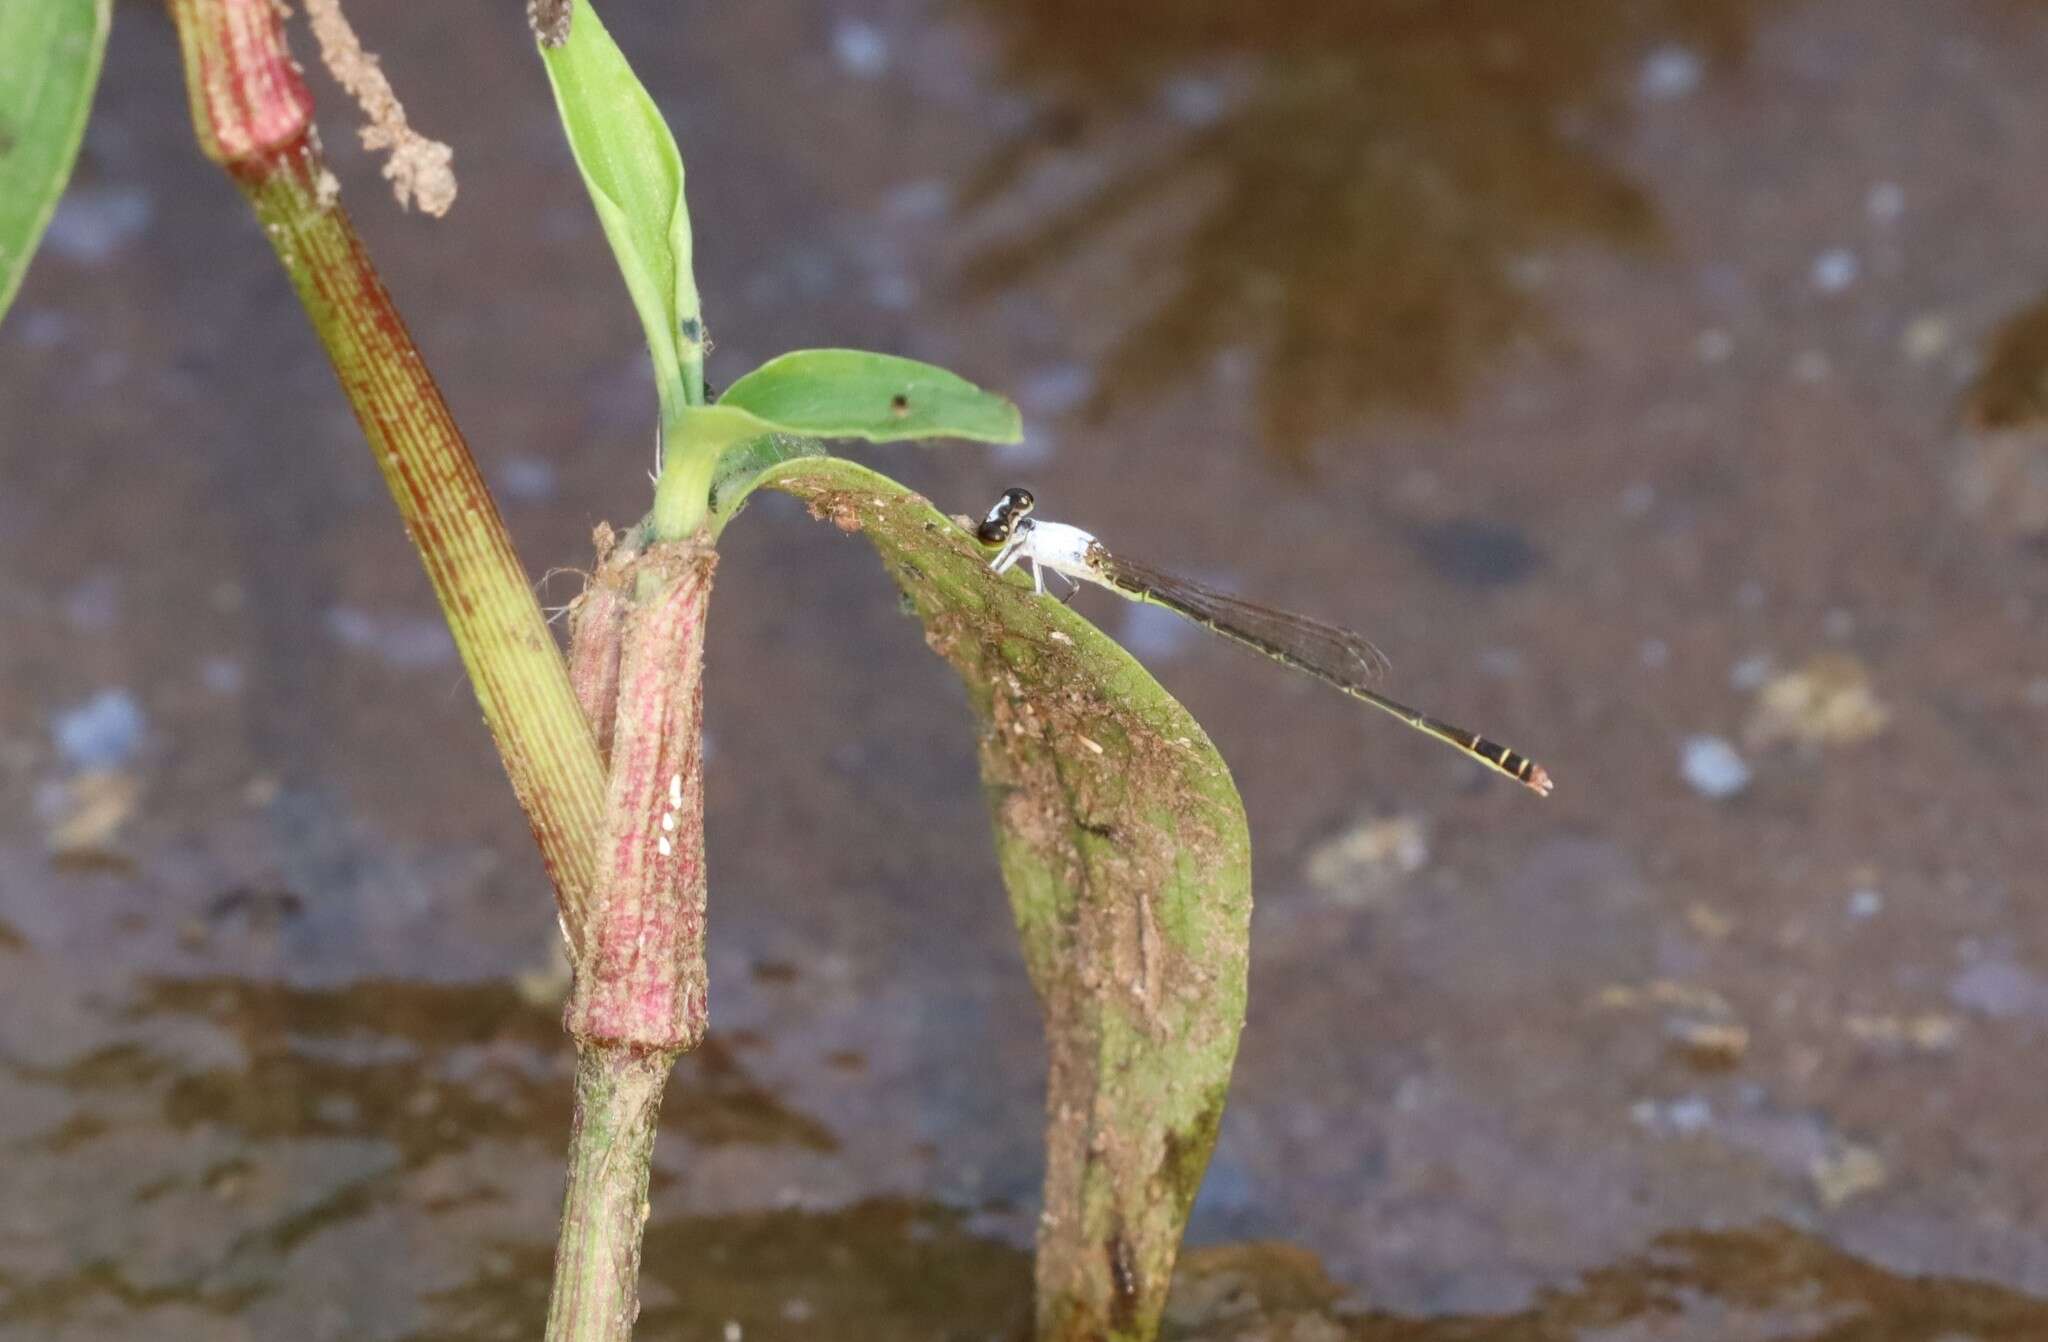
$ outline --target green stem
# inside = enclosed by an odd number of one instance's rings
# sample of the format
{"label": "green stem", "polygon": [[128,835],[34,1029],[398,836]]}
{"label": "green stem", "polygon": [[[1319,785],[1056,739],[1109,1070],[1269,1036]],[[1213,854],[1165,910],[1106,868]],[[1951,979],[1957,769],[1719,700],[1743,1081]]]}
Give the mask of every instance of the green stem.
{"label": "green stem", "polygon": [[644,1225],[648,1214],[649,1171],[662,1093],[677,1054],[668,1050],[641,1050],[629,1046],[582,1044],[579,1049],[567,1190],[545,1337],[547,1342],[628,1342],[638,1313],[637,1280]]}
{"label": "green stem", "polygon": [[677,443],[672,450],[687,454],[664,466],[657,485],[652,514],[653,533],[656,538],[665,541],[680,541],[696,535],[707,520],[711,485],[720,457],[720,451],[700,444]]}
{"label": "green stem", "polygon": [[513,787],[529,819],[555,890],[561,922],[574,954],[581,956],[604,802],[604,772],[563,663],[501,518],[439,389],[341,207],[312,133],[311,97],[291,59],[273,0],[171,0],[181,42],[195,130],[203,150],[226,170],[250,200],[338,374],[441,604]]}

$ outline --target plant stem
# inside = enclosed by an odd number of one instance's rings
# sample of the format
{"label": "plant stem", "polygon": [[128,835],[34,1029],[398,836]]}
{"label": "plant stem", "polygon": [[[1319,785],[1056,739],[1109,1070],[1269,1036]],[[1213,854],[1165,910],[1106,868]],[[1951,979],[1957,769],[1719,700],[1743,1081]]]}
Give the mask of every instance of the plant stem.
{"label": "plant stem", "polygon": [[657,486],[652,514],[653,533],[661,540],[679,540],[694,534],[703,526],[707,515],[711,484],[720,458],[718,448],[699,444],[683,443],[677,449],[679,456],[673,463],[666,463]]}
{"label": "plant stem", "polygon": [[[701,534],[601,555],[597,599],[580,606],[574,634],[579,677],[573,685],[466,444],[342,210],[312,134],[310,97],[285,46],[273,0],[173,0],[200,144],[249,197],[333,362],[431,578],[556,886],[559,912],[576,961],[575,989],[564,1020],[579,1053],[569,1177],[547,1333],[550,1342],[624,1342],[637,1315],[637,1276],[659,1099],[676,1055],[700,1041],[706,1026],[705,881],[702,822],[701,681],[704,620],[717,555]],[[609,776],[591,725],[607,725]]]}
{"label": "plant stem", "polygon": [[[598,902],[565,1016],[565,1026],[579,1044],[629,1045],[646,1050],[693,1048],[706,1030],[705,924],[707,889],[703,839],[702,668],[705,621],[717,555],[707,542],[695,539],[613,554],[601,565],[590,587],[619,604],[580,609],[572,655],[580,667],[590,660],[614,660],[609,789],[597,869]],[[590,642],[616,643],[617,653],[596,659],[586,657]]]}
{"label": "plant stem", "polygon": [[274,0],[170,0],[180,37],[196,134],[205,153],[224,168],[250,200],[340,378],[436,592],[503,762],[541,850],[573,957],[582,957],[604,798],[604,771],[559,653],[502,520],[449,410],[335,194],[313,132],[310,96],[288,52]]}
{"label": "plant stem", "polygon": [[547,1342],[626,1342],[638,1315],[637,1279],[648,1200],[649,1173],[662,1093],[677,1054],[669,1050],[646,1051],[619,1045],[579,1046],[567,1190],[545,1337]]}
{"label": "plant stem", "polygon": [[635,549],[601,535],[599,568],[574,609],[571,656],[587,710],[609,744],[610,778],[604,834],[598,850],[600,900],[564,1018],[577,1043],[579,1066],[569,1174],[546,1337],[549,1342],[625,1342],[637,1313],[637,1270],[647,1208],[646,1193],[661,1087],[677,1055],[701,1041],[707,1021],[701,724],[703,636],[717,554],[702,538]]}

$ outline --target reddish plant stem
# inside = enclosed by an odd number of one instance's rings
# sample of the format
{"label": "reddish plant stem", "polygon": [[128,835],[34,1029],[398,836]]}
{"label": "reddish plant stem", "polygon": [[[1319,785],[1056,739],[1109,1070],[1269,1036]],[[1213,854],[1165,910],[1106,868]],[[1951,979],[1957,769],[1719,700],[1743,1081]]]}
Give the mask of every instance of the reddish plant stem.
{"label": "reddish plant stem", "polygon": [[703,644],[716,552],[703,540],[656,544],[602,564],[590,587],[600,601],[627,600],[624,613],[579,621],[571,659],[586,664],[586,641],[616,638],[615,705],[610,736],[610,783],[597,862],[597,889],[602,892],[564,1022],[579,1045],[623,1045],[645,1050],[694,1048],[706,1029],[704,930],[707,887],[702,833],[703,795],[701,737]]}
{"label": "reddish plant stem", "polygon": [[631,597],[624,587],[630,570],[613,529],[601,523],[593,535],[597,565],[583,591],[571,602],[567,614],[570,637],[569,672],[575,694],[594,735],[600,756],[609,770],[617,711],[621,636]]}
{"label": "reddish plant stem", "polygon": [[610,786],[598,866],[599,905],[564,1019],[579,1053],[576,1118],[547,1334],[548,1342],[624,1342],[637,1315],[637,1270],[647,1208],[646,1185],[661,1087],[676,1056],[701,1040],[706,1026],[705,908],[701,726],[703,640],[716,554],[704,540],[654,545],[644,551],[603,548],[599,567],[574,610],[571,656],[577,688],[594,720],[609,723]]}
{"label": "reddish plant stem", "polygon": [[[706,1025],[701,735],[701,653],[715,554],[703,539],[600,555],[600,576],[574,622],[575,683],[552,641],[502,522],[444,402],[342,210],[318,151],[309,96],[287,51],[272,0],[170,0],[180,33],[198,139],[248,196],[329,353],[427,569],[547,863],[578,972],[564,1020],[580,1055],[569,1176],[547,1335],[551,1342],[625,1342],[637,1315],[637,1275],[656,1118],[664,1082],[678,1053],[700,1041]],[[608,724],[609,789],[592,724]]]}
{"label": "reddish plant stem", "polygon": [[561,922],[574,957],[581,960],[603,799],[603,769],[563,664],[498,511],[437,387],[335,195],[311,119],[312,100],[290,55],[273,0],[170,0],[181,43],[198,142],[247,195],[325,346],[436,592],[519,801],[528,816],[555,890]]}

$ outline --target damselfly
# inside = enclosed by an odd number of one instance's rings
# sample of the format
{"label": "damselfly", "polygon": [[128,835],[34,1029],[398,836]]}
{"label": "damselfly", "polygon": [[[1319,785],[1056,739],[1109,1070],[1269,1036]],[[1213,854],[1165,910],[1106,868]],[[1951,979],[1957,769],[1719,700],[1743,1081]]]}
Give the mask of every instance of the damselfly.
{"label": "damselfly", "polygon": [[1035,500],[1028,490],[1012,488],[993,506],[976,532],[985,545],[1001,547],[990,565],[999,574],[1022,562],[1030,566],[1035,590],[1044,594],[1046,570],[1062,576],[1077,590],[1081,582],[1092,582],[1130,600],[1158,605],[1293,668],[1301,670],[1439,740],[1544,796],[1553,790],[1547,770],[1528,757],[1477,734],[1426,715],[1382,695],[1371,687],[1387,673],[1387,660],[1370,642],[1353,632],[1302,616],[1254,603],[1116,555],[1091,534],[1076,527],[1032,518]]}

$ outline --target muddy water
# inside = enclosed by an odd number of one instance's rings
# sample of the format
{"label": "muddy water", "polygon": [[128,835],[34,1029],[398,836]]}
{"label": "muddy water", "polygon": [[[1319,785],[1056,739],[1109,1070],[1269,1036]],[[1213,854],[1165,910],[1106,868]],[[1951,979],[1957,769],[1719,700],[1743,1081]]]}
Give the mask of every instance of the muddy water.
{"label": "muddy water", "polygon": [[[2048,1019],[2044,746],[2048,746],[2048,232],[2048,12],[2022,3],[1472,4],[1148,4],[1110,26],[1090,6],[993,0],[830,7],[612,5],[610,12],[686,144],[719,383],[790,345],[858,343],[935,359],[1020,396],[1032,431],[1022,449],[879,450],[872,458],[962,512],[1013,482],[1132,552],[1366,629],[1393,656],[1395,693],[1527,749],[1559,780],[1543,803],[1313,686],[1110,604],[1090,605],[1207,723],[1238,774],[1258,841],[1252,1015],[1176,1321],[1191,1335],[1401,1338],[2018,1338],[2048,1335],[2048,1174],[2038,1057]],[[193,155],[165,16],[124,5],[79,179],[0,341],[0,1337],[530,1337],[544,1302],[568,1088],[542,879],[426,590],[332,381],[237,197]],[[1026,1318],[1041,1058],[978,801],[962,702],[859,546],[766,502],[729,534],[709,662],[714,1041],[681,1067],[666,1114],[649,1247],[647,1333],[674,1337],[1010,1337]],[[455,143],[463,197],[445,224],[396,214],[323,85],[348,197],[493,480],[533,571],[586,562],[591,525],[638,514],[652,407],[634,329],[514,23],[468,2],[358,14],[421,128]]]}

